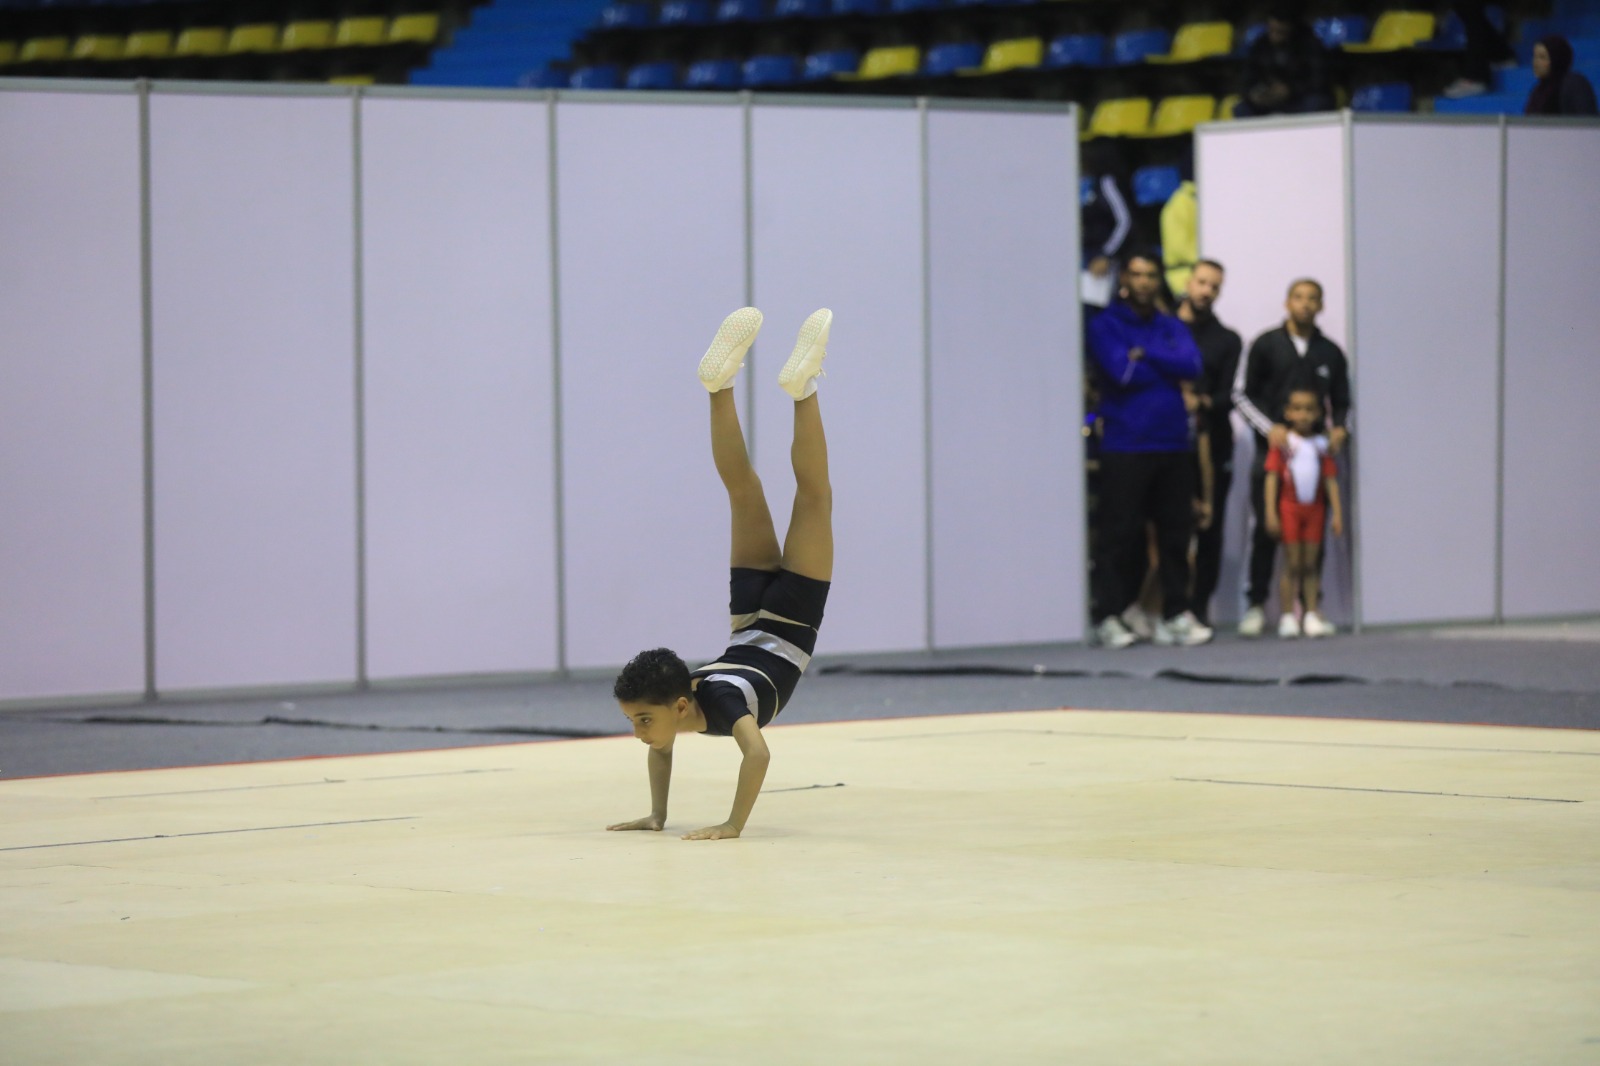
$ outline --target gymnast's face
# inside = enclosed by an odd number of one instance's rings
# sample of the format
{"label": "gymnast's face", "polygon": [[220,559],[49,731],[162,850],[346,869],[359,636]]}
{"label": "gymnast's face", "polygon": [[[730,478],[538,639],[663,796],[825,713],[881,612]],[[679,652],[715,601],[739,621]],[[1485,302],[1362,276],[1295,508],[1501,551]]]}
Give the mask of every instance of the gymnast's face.
{"label": "gymnast's face", "polygon": [[662,751],[670,750],[681,723],[687,716],[689,700],[680,696],[672,705],[664,705],[642,702],[618,701],[622,712],[632,722],[634,736],[654,749]]}

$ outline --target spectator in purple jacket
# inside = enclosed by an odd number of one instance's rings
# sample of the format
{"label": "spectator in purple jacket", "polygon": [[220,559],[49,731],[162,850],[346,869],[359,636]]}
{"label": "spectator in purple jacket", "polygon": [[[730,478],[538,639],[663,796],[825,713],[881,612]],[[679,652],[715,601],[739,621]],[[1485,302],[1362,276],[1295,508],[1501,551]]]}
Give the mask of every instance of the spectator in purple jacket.
{"label": "spectator in purple jacket", "polygon": [[1156,527],[1164,617],[1153,627],[1156,644],[1197,645],[1211,639],[1212,631],[1200,623],[1189,607],[1190,564],[1188,550],[1194,530],[1194,472],[1192,426],[1180,383],[1197,379],[1202,372],[1202,357],[1186,324],[1157,305],[1163,282],[1160,255],[1141,251],[1129,256],[1123,270],[1121,294],[1087,326],[1089,352],[1098,388],[1101,425],[1099,490],[1093,575],[1095,639],[1104,647],[1124,648],[1137,639],[1118,618],[1139,590],[1128,587],[1128,575],[1136,570],[1130,554],[1145,551],[1147,520]]}

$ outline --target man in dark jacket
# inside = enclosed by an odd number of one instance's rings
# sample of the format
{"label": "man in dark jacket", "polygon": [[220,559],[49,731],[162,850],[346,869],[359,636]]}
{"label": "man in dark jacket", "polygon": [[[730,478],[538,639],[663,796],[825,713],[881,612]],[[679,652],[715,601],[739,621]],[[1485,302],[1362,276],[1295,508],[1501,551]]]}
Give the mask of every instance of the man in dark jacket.
{"label": "man in dark jacket", "polygon": [[1095,636],[1104,647],[1125,647],[1136,639],[1117,617],[1138,592],[1127,587],[1133,553],[1146,551],[1145,522],[1156,526],[1163,610],[1153,634],[1156,643],[1192,645],[1207,642],[1213,634],[1189,611],[1189,543],[1193,529],[1194,474],[1190,425],[1180,382],[1197,380],[1202,370],[1201,356],[1185,324],[1156,306],[1162,283],[1160,257],[1146,251],[1130,255],[1122,276],[1123,294],[1088,325],[1089,350],[1098,383],[1102,432],[1094,575]]}
{"label": "man in dark jacket", "polygon": [[1328,53],[1314,32],[1291,3],[1279,2],[1268,16],[1265,32],[1250,45],[1245,54],[1239,100],[1234,111],[1236,117],[1332,110],[1334,106]]}
{"label": "man in dark jacket", "polygon": [[1231,486],[1234,438],[1230,415],[1233,409],[1232,391],[1242,350],[1241,336],[1218,321],[1213,309],[1224,281],[1224,268],[1213,259],[1199,259],[1190,274],[1176,315],[1187,324],[1202,356],[1203,370],[1197,386],[1200,425],[1208,435],[1213,471],[1213,492],[1208,504],[1209,514],[1201,514],[1197,538],[1192,608],[1202,624],[1210,625],[1210,601],[1218,584],[1226,503]]}
{"label": "man in dark jacket", "polygon": [[1288,316],[1284,324],[1255,339],[1236,373],[1232,397],[1235,406],[1255,433],[1255,454],[1251,482],[1254,523],[1249,567],[1248,606],[1238,628],[1241,636],[1259,637],[1264,624],[1264,604],[1268,598],[1277,550],[1276,541],[1267,533],[1264,515],[1265,458],[1270,450],[1285,446],[1288,430],[1282,419],[1290,391],[1310,390],[1319,397],[1325,416],[1330,452],[1337,455],[1348,439],[1347,425],[1351,404],[1348,362],[1340,347],[1323,335],[1314,322],[1324,306],[1322,286],[1313,279],[1298,279],[1290,285],[1286,305]]}

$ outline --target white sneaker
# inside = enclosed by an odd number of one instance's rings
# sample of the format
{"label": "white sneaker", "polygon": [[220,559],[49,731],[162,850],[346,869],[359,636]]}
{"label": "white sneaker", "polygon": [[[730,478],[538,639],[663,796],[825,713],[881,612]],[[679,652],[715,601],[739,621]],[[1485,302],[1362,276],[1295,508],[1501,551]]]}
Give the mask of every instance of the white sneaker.
{"label": "white sneaker", "polygon": [[1288,639],[1298,638],[1302,635],[1299,621],[1291,609],[1287,611],[1281,616],[1278,628],[1278,637]]}
{"label": "white sneaker", "polygon": [[1116,616],[1108,616],[1093,631],[1094,643],[1100,646],[1113,649],[1127,648],[1138,640],[1122,623]]}
{"label": "white sneaker", "polygon": [[1310,611],[1305,614],[1302,626],[1304,636],[1308,638],[1319,638],[1331,636],[1337,632],[1336,626],[1324,620],[1318,611]]}
{"label": "white sneaker", "polygon": [[816,392],[816,378],[821,375],[833,315],[830,309],[823,308],[812,313],[802,325],[793,351],[781,371],[778,380],[781,387],[796,401],[803,400]]}
{"label": "white sneaker", "polygon": [[1214,637],[1214,631],[1200,623],[1192,611],[1187,611],[1171,619],[1157,620],[1154,630],[1154,644],[1168,646],[1194,646],[1206,643]]}
{"label": "white sneaker", "polygon": [[1252,638],[1261,637],[1265,624],[1265,617],[1264,610],[1259,606],[1250,606],[1245,612],[1238,625],[1238,633],[1241,637]]}
{"label": "white sneaker", "polygon": [[731,387],[735,377],[744,364],[745,354],[753,342],[764,320],[762,312],[752,306],[734,311],[724,319],[710,347],[700,362],[698,371],[700,379],[710,393]]}
{"label": "white sneaker", "polygon": [[1486,93],[1488,88],[1487,83],[1465,78],[1458,78],[1442,90],[1440,95],[1450,99],[1459,99]]}
{"label": "white sneaker", "polygon": [[1126,608],[1120,616],[1122,623],[1137,637],[1142,640],[1148,641],[1152,639],[1154,630],[1151,617],[1139,604],[1135,603]]}

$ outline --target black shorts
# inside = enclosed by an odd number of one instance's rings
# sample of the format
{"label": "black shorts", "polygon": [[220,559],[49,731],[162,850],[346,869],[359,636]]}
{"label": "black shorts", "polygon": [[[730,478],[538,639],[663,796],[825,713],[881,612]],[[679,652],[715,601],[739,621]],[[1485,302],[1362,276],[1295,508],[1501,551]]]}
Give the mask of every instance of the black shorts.
{"label": "black shorts", "polygon": [[[785,570],[771,571],[733,567],[730,574],[730,616],[732,635],[729,646],[717,660],[692,672],[702,686],[711,683],[732,687],[740,694],[730,714],[710,705],[711,688],[700,701],[707,714],[708,732],[724,736],[731,725],[731,714],[751,713],[763,727],[787,704],[814,651],[830,584]],[[730,689],[723,688],[718,699],[732,699]]]}

